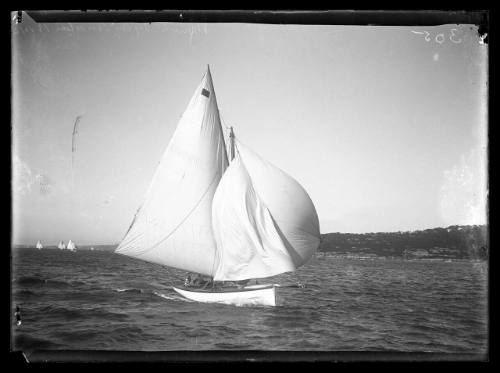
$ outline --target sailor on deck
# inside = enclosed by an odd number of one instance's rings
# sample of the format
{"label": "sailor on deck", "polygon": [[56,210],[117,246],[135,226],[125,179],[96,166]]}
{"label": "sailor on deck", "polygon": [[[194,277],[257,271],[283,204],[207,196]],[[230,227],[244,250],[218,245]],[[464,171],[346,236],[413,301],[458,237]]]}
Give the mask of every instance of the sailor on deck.
{"label": "sailor on deck", "polygon": [[186,287],[187,287],[191,286],[192,282],[191,276],[189,275],[188,275],[185,280],[184,285]]}

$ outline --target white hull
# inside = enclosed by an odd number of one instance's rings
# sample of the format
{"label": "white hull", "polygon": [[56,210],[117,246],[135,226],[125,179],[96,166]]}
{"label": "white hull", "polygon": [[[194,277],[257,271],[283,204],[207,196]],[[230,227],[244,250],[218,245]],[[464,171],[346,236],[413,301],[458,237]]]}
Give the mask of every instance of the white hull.
{"label": "white hull", "polygon": [[174,290],[186,298],[199,302],[210,303],[219,303],[230,304],[239,306],[248,305],[260,305],[275,306],[275,289],[274,285],[254,285],[241,288],[240,289],[217,291],[212,292],[204,290],[184,288],[182,289],[173,287]]}

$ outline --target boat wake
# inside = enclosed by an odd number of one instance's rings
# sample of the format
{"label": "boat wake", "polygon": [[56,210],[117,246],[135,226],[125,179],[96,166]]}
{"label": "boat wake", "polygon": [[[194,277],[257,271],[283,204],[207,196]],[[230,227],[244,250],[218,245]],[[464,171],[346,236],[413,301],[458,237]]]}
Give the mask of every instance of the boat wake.
{"label": "boat wake", "polygon": [[118,289],[113,289],[114,291],[119,292],[136,293],[142,293],[146,292],[142,289],[130,288],[116,288]]}
{"label": "boat wake", "polygon": [[169,300],[173,300],[187,302],[194,302],[194,301],[180,296],[174,295],[167,295],[162,293],[156,292],[158,291],[153,291],[153,294],[165,299]]}

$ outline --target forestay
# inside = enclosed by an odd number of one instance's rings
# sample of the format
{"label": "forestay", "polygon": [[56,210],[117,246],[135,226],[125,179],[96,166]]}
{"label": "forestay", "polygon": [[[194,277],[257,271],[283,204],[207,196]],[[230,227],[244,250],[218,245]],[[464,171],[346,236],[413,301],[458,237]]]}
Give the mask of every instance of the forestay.
{"label": "forestay", "polygon": [[166,150],[159,164],[141,207],[136,214],[131,226],[115,252],[159,264],[208,275],[213,273],[215,254],[215,241],[213,237],[211,220],[212,200],[218,184],[228,164],[224,141],[215,94],[209,69],[205,75],[190,101]]}

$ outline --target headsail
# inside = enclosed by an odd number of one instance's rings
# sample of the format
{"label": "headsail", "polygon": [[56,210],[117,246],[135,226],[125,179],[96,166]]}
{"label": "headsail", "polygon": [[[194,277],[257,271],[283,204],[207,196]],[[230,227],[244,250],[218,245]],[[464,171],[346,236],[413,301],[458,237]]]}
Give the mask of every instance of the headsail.
{"label": "headsail", "polygon": [[166,150],[158,166],[145,198],[124,238],[115,252],[147,261],[207,275],[212,275],[215,257],[215,242],[213,237],[211,221],[212,199],[220,179],[228,164],[223,134],[214,90],[209,68],[190,101]]}
{"label": "headsail", "polygon": [[253,188],[252,181],[239,155],[234,158],[220,182],[214,197],[212,214],[214,235],[217,243],[217,267],[214,276],[214,280],[239,280],[268,277],[285,272],[295,270],[294,264],[276,228],[272,217],[269,211]]}
{"label": "headsail", "polygon": [[254,189],[270,212],[282,239],[296,267],[303,265],[308,261],[319,246],[320,238],[319,219],[313,203],[304,188],[293,178],[277,167],[264,160],[240,142],[236,140],[238,152],[250,176]]}

